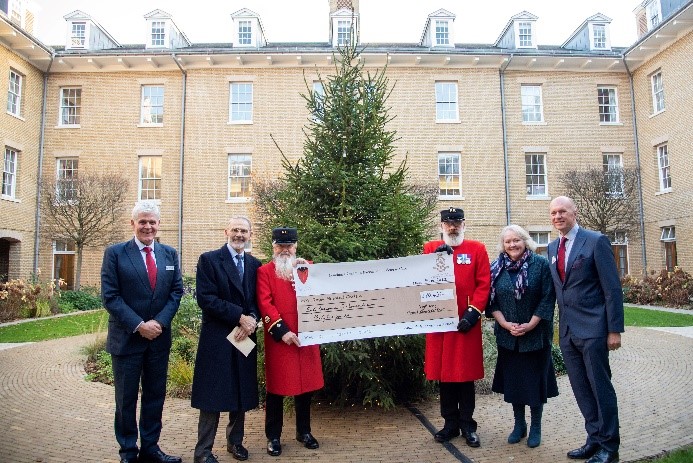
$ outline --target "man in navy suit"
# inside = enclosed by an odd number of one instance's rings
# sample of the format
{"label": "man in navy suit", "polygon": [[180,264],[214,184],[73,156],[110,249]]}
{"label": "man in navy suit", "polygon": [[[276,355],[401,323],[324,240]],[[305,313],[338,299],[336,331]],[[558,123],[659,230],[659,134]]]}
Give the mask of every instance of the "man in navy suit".
{"label": "man in navy suit", "polygon": [[259,405],[257,374],[257,347],[246,356],[230,343],[226,336],[233,332],[234,339],[239,342],[249,337],[256,342],[255,331],[260,317],[256,303],[256,272],[262,263],[244,250],[251,237],[251,223],[246,217],[233,217],[225,229],[226,242],[220,249],[203,253],[199,258],[196,276],[196,287],[197,301],[202,311],[202,324],[193,380],[191,401],[192,407],[199,409],[198,438],[194,453],[194,463],[219,463],[212,451],[221,412],[229,411],[229,422],[226,428],[227,451],[237,460],[248,460],[248,451],[243,445],[245,412]]}
{"label": "man in navy suit", "polygon": [[567,456],[572,459],[588,459],[586,463],[616,463],[619,459],[619,425],[616,393],[612,384],[608,355],[609,351],[618,349],[621,345],[621,334],[624,330],[624,316],[621,284],[609,240],[605,235],[579,227],[576,221],[577,209],[572,199],[561,195],[550,202],[550,213],[553,226],[558,230],[560,237],[549,244],[548,251],[552,276],[559,308],[559,327],[560,345],[573,392],[584,419],[587,438],[585,445],[568,452]]}
{"label": "man in navy suit", "polygon": [[[168,360],[171,346],[171,322],[178,309],[183,292],[183,287],[177,252],[172,248],[155,241],[160,221],[160,212],[156,203],[149,201],[137,202],[132,212],[131,225],[135,236],[131,240],[108,247],[105,252],[101,272],[101,287],[103,303],[109,314],[109,322],[106,349],[112,356],[116,406],[114,427],[122,463],[181,463],[181,458],[165,454],[158,446],[162,425],[161,421],[166,389]],[[138,429],[136,411],[140,381],[142,390],[139,426],[140,449],[137,445]]]}

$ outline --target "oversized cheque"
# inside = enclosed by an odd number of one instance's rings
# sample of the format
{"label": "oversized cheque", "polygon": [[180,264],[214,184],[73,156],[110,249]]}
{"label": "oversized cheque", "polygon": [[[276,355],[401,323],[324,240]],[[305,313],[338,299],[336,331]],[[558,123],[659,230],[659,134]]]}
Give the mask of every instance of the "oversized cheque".
{"label": "oversized cheque", "polygon": [[390,259],[332,264],[317,264],[301,265],[293,271],[298,305],[299,339],[302,345],[309,345],[384,336],[416,334],[457,330],[458,316],[456,301],[452,257],[444,252]]}

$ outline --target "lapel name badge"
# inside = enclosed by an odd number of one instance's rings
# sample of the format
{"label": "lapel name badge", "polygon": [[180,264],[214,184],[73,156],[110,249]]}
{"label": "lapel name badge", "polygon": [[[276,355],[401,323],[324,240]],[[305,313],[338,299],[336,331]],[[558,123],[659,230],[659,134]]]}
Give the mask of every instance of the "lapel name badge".
{"label": "lapel name badge", "polygon": [[457,257],[457,262],[458,264],[467,265],[471,264],[471,258],[469,254],[459,254],[455,257]]}
{"label": "lapel name badge", "polygon": [[173,266],[166,266],[166,271],[172,271],[176,268]]}

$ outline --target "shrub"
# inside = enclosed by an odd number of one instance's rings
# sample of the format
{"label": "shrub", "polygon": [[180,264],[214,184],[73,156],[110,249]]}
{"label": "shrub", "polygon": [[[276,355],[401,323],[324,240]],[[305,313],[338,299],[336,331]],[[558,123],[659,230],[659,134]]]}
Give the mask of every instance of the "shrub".
{"label": "shrub", "polygon": [[677,267],[671,272],[664,269],[657,273],[653,271],[640,280],[629,275],[622,280],[624,302],[637,304],[650,305],[662,305],[676,307],[683,307],[690,306],[693,301],[693,278],[690,274]]}
{"label": "shrub", "polygon": [[185,398],[190,397],[194,370],[194,364],[189,363],[187,360],[176,354],[172,354],[169,362],[167,386],[167,392],[169,396]]}
{"label": "shrub", "polygon": [[59,300],[58,301],[58,306],[61,313],[71,312],[76,310],[81,311],[97,309],[102,307],[102,301],[99,297],[83,290],[75,291],[67,290],[69,291],[61,291]]}
{"label": "shrub", "polygon": [[105,349],[96,352],[93,360],[87,362],[85,369],[87,371],[86,380],[94,382],[99,382],[112,385],[114,380],[113,376],[111,355],[105,351]]}
{"label": "shrub", "polygon": [[567,372],[563,356],[559,346],[555,344],[551,344],[551,354],[556,375],[556,376],[560,376],[566,374]]}
{"label": "shrub", "polygon": [[[12,320],[16,319],[40,317],[48,315],[57,309],[57,300],[59,293],[56,289],[57,286],[54,280],[44,283],[39,280],[37,276],[33,276],[27,281],[21,279],[11,280],[4,283],[0,283],[0,321]],[[58,284],[63,285],[66,283],[62,280],[58,280]]]}

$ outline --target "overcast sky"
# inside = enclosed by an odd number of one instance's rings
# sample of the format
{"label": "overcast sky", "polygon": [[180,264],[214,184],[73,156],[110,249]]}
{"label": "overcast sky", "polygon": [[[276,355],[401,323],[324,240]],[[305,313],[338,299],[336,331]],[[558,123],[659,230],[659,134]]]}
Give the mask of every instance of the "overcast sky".
{"label": "overcast sky", "polygon": [[[329,7],[328,0],[125,0],[32,0],[38,8],[34,34],[46,45],[65,45],[66,23],[63,16],[75,10],[82,10],[94,19],[121,44],[140,44],[145,42],[145,24],[144,15],[158,8],[171,14],[175,23],[193,43],[230,42],[231,13],[247,7],[260,15],[268,42],[328,42]],[[561,45],[585,19],[599,12],[611,18],[611,46],[630,46],[636,39],[635,19],[632,11],[642,0],[496,0],[476,1],[360,0],[361,26],[361,43],[391,42],[400,43],[419,43],[427,16],[442,7],[455,14],[455,43],[494,43],[511,16],[525,10],[539,17],[537,28],[538,45]]]}

